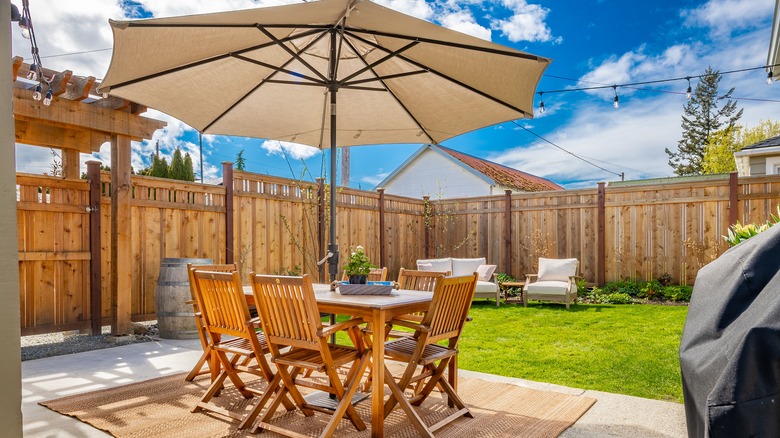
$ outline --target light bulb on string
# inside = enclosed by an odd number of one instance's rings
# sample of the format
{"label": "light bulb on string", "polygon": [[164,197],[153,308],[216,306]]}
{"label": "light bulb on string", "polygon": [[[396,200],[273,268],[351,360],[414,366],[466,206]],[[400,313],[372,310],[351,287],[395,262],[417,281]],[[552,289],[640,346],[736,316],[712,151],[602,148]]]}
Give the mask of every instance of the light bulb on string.
{"label": "light bulb on string", "polygon": [[21,17],[18,23],[18,26],[22,29],[21,32],[22,36],[26,39],[31,39],[30,25],[30,21],[25,17]]}
{"label": "light bulb on string", "polygon": [[686,92],[686,97],[687,99],[691,99],[692,94],[692,90],[690,82],[691,77],[686,77],[686,78],[688,82],[688,86]]}
{"label": "light bulb on string", "polygon": [[773,75],[771,70],[770,70],[767,75],[767,79],[766,81],[767,85],[771,85],[773,81]]}
{"label": "light bulb on string", "polygon": [[42,87],[40,83],[38,83],[33,94],[33,99],[37,101],[40,101],[42,98]]}
{"label": "light bulb on string", "polygon": [[545,112],[545,108],[543,100],[543,92],[539,92],[540,100],[539,108],[541,114]]}
{"label": "light bulb on string", "polygon": [[43,100],[43,104],[46,106],[50,106],[53,96],[53,95],[50,83],[49,86],[49,88]]}
{"label": "light bulb on string", "polygon": [[616,91],[617,87],[616,84],[613,88],[615,92],[615,96],[613,100],[613,107],[617,109],[618,107],[619,109],[619,98]]}
{"label": "light bulb on string", "polygon": [[37,64],[33,62],[30,66],[29,70],[26,76],[27,79],[33,81],[37,79],[37,68],[38,70]]}

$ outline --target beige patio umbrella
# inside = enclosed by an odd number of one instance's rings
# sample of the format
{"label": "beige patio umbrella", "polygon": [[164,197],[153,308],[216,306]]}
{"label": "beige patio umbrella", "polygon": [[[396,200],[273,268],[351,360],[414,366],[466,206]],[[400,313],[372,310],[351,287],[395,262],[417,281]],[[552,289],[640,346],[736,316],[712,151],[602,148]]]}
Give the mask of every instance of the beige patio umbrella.
{"label": "beige patio umbrella", "polygon": [[438,143],[462,133],[510,120],[532,117],[533,97],[539,80],[550,60],[462,34],[363,0],[324,0],[315,2],[199,15],[131,21],[110,21],[114,36],[113,58],[100,90],[167,113],[204,133],[254,137],[298,143],[331,150],[330,175],[331,180],[330,271],[332,279],[337,273],[338,247],[335,241],[335,194],[336,154],[334,146],[406,143]]}

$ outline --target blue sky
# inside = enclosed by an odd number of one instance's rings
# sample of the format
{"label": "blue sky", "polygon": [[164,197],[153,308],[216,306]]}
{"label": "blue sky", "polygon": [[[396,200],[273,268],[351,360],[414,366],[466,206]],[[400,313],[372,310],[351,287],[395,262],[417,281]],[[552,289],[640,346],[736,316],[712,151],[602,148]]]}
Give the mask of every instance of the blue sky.
{"label": "blue sky", "polygon": [[[707,66],[723,71],[760,67],[766,64],[774,2],[770,0],[696,0],[637,2],[621,0],[382,0],[378,3],[481,38],[553,59],[536,91],[547,91],[658,80],[701,75]],[[681,135],[680,120],[685,102],[686,80],[667,83],[637,87],[619,87],[620,109],[613,108],[614,89],[543,94],[546,111],[531,119],[489,127],[443,142],[444,146],[538,175],[569,188],[594,187],[597,182],[618,180],[621,172],[629,179],[671,176],[664,148],[675,149]],[[113,44],[108,19],[169,16],[293,3],[301,0],[254,0],[130,1],[82,0],[79,8],[58,0],[30,0],[31,13],[44,66],[58,70],[70,69],[77,75],[102,77],[107,69]],[[222,161],[233,161],[242,148],[250,171],[281,176],[309,179],[323,175],[323,156],[315,148],[238,137],[204,136],[204,177],[220,177]],[[763,69],[723,76],[721,92],[735,86],[734,96],[744,111],[742,123],[753,126],[761,120],[780,119],[780,83],[768,87]],[[371,189],[422,145],[382,145],[351,148],[351,187]],[[167,156],[178,146],[191,153],[198,169],[198,133],[182,123],[154,110],[145,115],[166,120],[170,125],[149,142],[133,143],[135,169],[146,166],[156,141]],[[41,174],[50,170],[51,156],[49,149],[17,146],[17,170]],[[29,58],[29,43],[13,28],[13,54]],[[95,158],[110,162],[108,144],[97,155],[82,155],[82,161]],[[565,152],[540,139],[537,135],[572,153]],[[598,166],[588,164],[573,154]]]}

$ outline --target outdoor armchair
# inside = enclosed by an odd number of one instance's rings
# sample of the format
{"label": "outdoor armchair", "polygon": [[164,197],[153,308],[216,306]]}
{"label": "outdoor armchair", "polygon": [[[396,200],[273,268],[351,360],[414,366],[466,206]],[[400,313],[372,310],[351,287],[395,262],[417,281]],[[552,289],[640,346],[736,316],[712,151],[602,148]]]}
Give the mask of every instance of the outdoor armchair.
{"label": "outdoor armchair", "polygon": [[539,268],[537,274],[527,274],[526,279],[526,283],[523,290],[523,300],[526,307],[529,299],[548,301],[561,302],[566,303],[566,309],[569,309],[572,302],[576,304],[577,296],[577,288],[576,279],[579,266],[579,262],[577,258],[561,259],[557,259],[539,258]]}

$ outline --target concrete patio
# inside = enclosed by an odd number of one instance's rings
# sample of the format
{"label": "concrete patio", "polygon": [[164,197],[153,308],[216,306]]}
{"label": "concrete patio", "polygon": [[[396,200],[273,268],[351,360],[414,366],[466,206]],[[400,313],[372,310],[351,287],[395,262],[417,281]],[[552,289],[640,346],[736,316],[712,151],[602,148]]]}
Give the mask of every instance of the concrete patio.
{"label": "concrete patio", "polygon": [[[138,343],[113,348],[22,362],[22,405],[25,437],[105,437],[109,435],[67,416],[61,415],[37,404],[40,401],[127,384],[165,375],[188,371],[200,355],[201,349],[199,340],[161,340],[157,342]],[[462,370],[460,375],[509,383],[541,390],[557,391],[577,396],[585,396],[597,399],[596,404],[573,426],[564,432],[560,437],[569,438],[629,437],[686,437],[684,406],[680,404],[567,387],[479,373]]]}

